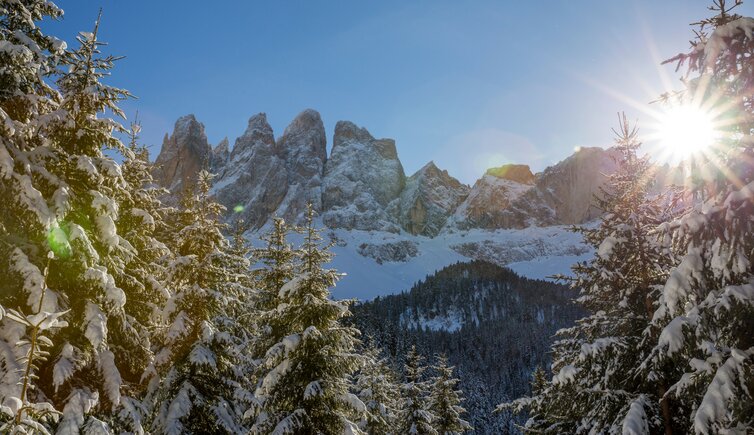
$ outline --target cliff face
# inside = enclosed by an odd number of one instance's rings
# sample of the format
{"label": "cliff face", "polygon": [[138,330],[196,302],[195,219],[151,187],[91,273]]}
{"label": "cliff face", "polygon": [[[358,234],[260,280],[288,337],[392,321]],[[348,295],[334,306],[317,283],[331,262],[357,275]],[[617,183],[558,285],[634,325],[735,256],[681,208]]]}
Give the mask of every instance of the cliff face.
{"label": "cliff face", "polygon": [[452,220],[452,225],[458,229],[481,228],[485,229],[508,228],[514,228],[524,226],[510,211],[511,204],[517,200],[528,191],[534,188],[533,183],[523,183],[494,175],[490,175],[489,170],[488,173],[478,180],[471,189],[467,198],[457,209]]}
{"label": "cliff face", "polygon": [[162,150],[155,163],[154,175],[157,182],[177,195],[183,187],[192,182],[202,167],[217,174],[212,193],[228,210],[227,219],[231,221],[242,219],[253,229],[261,228],[274,215],[295,223],[302,223],[306,204],[311,203],[327,226],[334,229],[380,231],[435,237],[443,231],[488,230],[581,223],[597,217],[599,213],[591,204],[608,174],[615,170],[614,151],[597,148],[583,148],[571,156],[535,175],[527,165],[505,165],[490,169],[470,188],[430,162],[407,179],[393,139],[376,139],[367,130],[346,120],[336,123],[331,153],[328,159],[325,129],[319,113],[309,108],[297,115],[277,141],[264,113],[252,116],[243,135],[236,139],[232,150],[226,138],[213,149],[207,142],[203,125],[190,115],[178,119],[172,134],[165,139]]}
{"label": "cliff face", "polygon": [[400,229],[386,211],[390,202],[398,198],[405,185],[405,176],[393,139],[375,139],[367,130],[347,121],[341,121],[336,124],[331,155],[325,167],[322,189],[322,214],[325,224],[333,228],[368,230],[380,230],[396,232]]}
{"label": "cliff face", "polygon": [[264,113],[260,113],[250,118],[245,132],[236,140],[227,164],[223,172],[215,181],[213,192],[220,203],[229,210],[229,220],[234,221],[241,219],[252,228],[260,228],[277,209],[289,189],[285,166],[285,155],[276,145],[273,132]]}
{"label": "cliff face", "polygon": [[433,237],[439,233],[458,206],[469,195],[469,187],[449,175],[447,171],[440,170],[434,163],[430,162],[406,180],[405,187],[399,198],[391,204],[392,211],[403,229],[412,234]]}
{"label": "cliff face", "polygon": [[321,191],[323,175],[326,159],[326,138],[324,125],[318,112],[308,109],[299,114],[284,131],[283,136],[279,138],[277,145],[285,159],[285,168],[288,190],[286,195],[277,211],[277,215],[287,220],[299,223],[303,221],[307,203],[311,203],[317,212],[322,209]]}
{"label": "cliff face", "polygon": [[616,154],[614,150],[606,150],[596,147],[581,149],[566,159],[551,167],[545,169],[537,178],[536,184],[538,190],[546,204],[554,210],[554,218],[557,223],[570,225],[579,223],[596,218],[601,212],[592,206],[594,195],[599,194],[599,187],[603,185],[607,179],[607,175],[615,171],[615,160]]}
{"label": "cliff face", "polygon": [[457,210],[451,222],[454,228],[462,229],[479,228],[491,229],[500,228],[522,228],[533,226],[568,225],[582,223],[598,217],[600,211],[593,207],[594,196],[600,193],[599,189],[607,179],[607,175],[615,170],[615,151],[598,148],[582,148],[571,156],[533,176],[526,165],[506,165],[502,167],[490,169],[481,179],[476,182],[467,199]]}
{"label": "cliff face", "polygon": [[199,171],[209,163],[212,151],[207,139],[204,129],[204,125],[198,122],[193,114],[179,118],[176,122],[171,136],[165,135],[161,151],[156,160],[153,171],[153,175],[156,182],[170,190],[173,194],[178,194],[187,186],[193,184]]}
{"label": "cliff face", "polygon": [[221,174],[224,170],[228,162],[230,157],[229,142],[227,136],[224,139],[220,141],[216,147],[211,152],[209,169],[211,173],[216,174]]}

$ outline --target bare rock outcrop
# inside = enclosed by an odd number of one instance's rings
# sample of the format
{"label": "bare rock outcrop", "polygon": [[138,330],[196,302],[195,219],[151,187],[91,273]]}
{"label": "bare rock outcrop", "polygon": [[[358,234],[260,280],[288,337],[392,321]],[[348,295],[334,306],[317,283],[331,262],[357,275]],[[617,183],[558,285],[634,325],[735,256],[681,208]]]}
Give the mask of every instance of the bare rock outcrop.
{"label": "bare rock outcrop", "polygon": [[336,125],[330,159],[326,162],[322,187],[323,222],[329,227],[336,228],[398,232],[399,228],[387,212],[388,205],[399,196],[405,185],[405,176],[393,139],[375,139],[367,130],[347,121],[339,121]]}
{"label": "bare rock outcrop", "polygon": [[275,214],[291,222],[302,223],[307,203],[311,203],[316,211],[320,211],[322,207],[322,181],[326,159],[326,138],[324,126],[319,113],[311,109],[307,109],[300,113],[285,130],[283,136],[278,139],[277,146],[285,160],[288,190],[278,209]]}
{"label": "bare rock outcrop", "polygon": [[382,243],[361,243],[358,248],[358,253],[364,257],[373,258],[379,264],[386,262],[406,262],[419,254],[418,248],[415,242],[406,240]]}
{"label": "bare rock outcrop", "polygon": [[286,169],[285,153],[276,145],[273,132],[264,113],[260,113],[249,118],[246,131],[236,140],[227,164],[221,176],[217,178],[213,186],[213,194],[229,211],[229,221],[243,220],[252,230],[263,226],[277,209],[288,191],[288,179]]}
{"label": "bare rock outcrop", "polygon": [[429,163],[407,179],[405,187],[399,198],[391,204],[391,210],[404,230],[412,234],[433,237],[437,235],[443,227],[448,219],[469,194],[470,188],[448,174],[447,170],[440,170],[433,162]]}
{"label": "bare rock outcrop", "polygon": [[509,228],[523,228],[531,226],[566,225],[583,223],[597,217],[602,212],[594,207],[594,196],[599,194],[609,174],[615,171],[615,151],[596,147],[581,149],[566,159],[533,176],[526,165],[507,165],[489,170],[472,188],[468,197],[449,221],[448,229],[458,229],[481,228],[486,229]]}
{"label": "bare rock outcrop", "polygon": [[[536,218],[537,214],[532,207],[539,206],[538,201],[543,201],[553,212],[554,223],[567,225],[583,223],[599,216],[602,212],[594,207],[594,196],[600,193],[600,188],[607,181],[607,177],[616,170],[616,162],[617,152],[613,149],[606,150],[598,147],[580,149],[569,157],[555,165],[547,168],[537,176],[536,184],[537,190],[536,195],[526,195],[521,197],[516,206]],[[544,219],[539,222],[540,225],[550,224],[549,220]]]}
{"label": "bare rock outcrop", "polygon": [[209,170],[214,174],[221,175],[226,166],[229,161],[230,156],[229,143],[228,138],[225,136],[211,152]]}
{"label": "bare rock outcrop", "polygon": [[525,183],[498,176],[495,171],[488,172],[474,184],[464,202],[458,207],[448,225],[463,230],[473,228],[491,229],[502,228],[513,228],[522,226],[515,215],[510,213],[509,209],[513,203],[526,193],[534,188],[533,177],[516,177],[517,180],[526,180],[530,182]]}
{"label": "bare rock outcrop", "polygon": [[178,119],[175,124],[172,135],[165,135],[161,151],[154,164],[153,175],[156,182],[170,191],[174,200],[184,188],[194,183],[200,170],[208,166],[212,150],[208,143],[203,124],[197,121],[193,114],[189,114]]}

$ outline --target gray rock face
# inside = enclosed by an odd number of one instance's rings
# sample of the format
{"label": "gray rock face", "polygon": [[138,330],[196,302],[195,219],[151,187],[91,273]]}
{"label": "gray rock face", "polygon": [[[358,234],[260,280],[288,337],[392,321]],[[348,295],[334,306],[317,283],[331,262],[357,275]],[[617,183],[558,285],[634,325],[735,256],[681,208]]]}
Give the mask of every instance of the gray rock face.
{"label": "gray rock face", "polygon": [[277,147],[284,156],[287,178],[288,191],[276,214],[291,222],[302,223],[307,203],[311,203],[318,213],[322,208],[322,199],[321,188],[326,156],[326,138],[324,126],[319,113],[311,109],[307,109],[299,114],[285,130],[284,135],[277,140]]}
{"label": "gray rock face", "polygon": [[213,192],[220,203],[228,208],[230,221],[242,220],[254,230],[265,224],[278,207],[288,191],[288,180],[286,170],[285,154],[276,146],[273,133],[264,113],[260,113],[249,118],[247,130],[236,140],[227,165],[221,176],[216,179],[213,188]]}
{"label": "gray rock face", "polygon": [[[594,195],[599,194],[599,188],[607,181],[607,176],[616,170],[615,158],[617,155],[615,150],[611,149],[606,150],[598,147],[582,148],[566,159],[553,166],[547,168],[537,176],[536,185],[537,189],[536,197],[522,196],[515,206],[536,217],[535,211],[526,206],[528,202],[532,206],[537,206],[537,199],[541,199],[553,211],[555,223],[568,225],[582,223],[595,218],[599,216],[601,212],[594,207]],[[544,219],[539,225],[549,224],[549,219]]]}
{"label": "gray rock face", "polygon": [[[212,193],[228,210],[228,221],[243,219],[251,229],[259,229],[275,214],[295,223],[302,223],[307,202],[312,203],[327,227],[354,230],[401,232],[434,237],[440,232],[472,229],[523,228],[534,225],[579,224],[596,217],[601,213],[592,206],[593,198],[615,167],[615,151],[598,148],[585,148],[534,176],[527,165],[506,165],[490,169],[470,189],[431,162],[407,179],[392,139],[375,139],[367,130],[347,121],[337,122],[330,159],[326,155],[326,136],[322,119],[316,111],[307,109],[294,118],[277,142],[264,112],[251,117],[246,130],[230,151],[226,138],[213,149],[208,144],[203,125],[190,115],[179,118],[171,135],[166,137],[153,171],[156,181],[174,194],[169,200],[173,202],[183,188],[194,182],[199,171],[204,167],[216,174]],[[669,179],[680,177],[670,168],[661,172]]]}
{"label": "gray rock face", "polygon": [[336,125],[331,155],[325,166],[322,194],[323,219],[326,225],[333,228],[368,230],[381,230],[398,232],[399,228],[392,220],[386,210],[390,202],[398,198],[405,185],[405,174],[397,155],[395,143],[392,139],[376,139],[366,130],[346,121],[339,121]]}
{"label": "gray rock face", "polygon": [[406,240],[382,243],[381,244],[365,243],[359,244],[358,253],[363,256],[374,259],[379,265],[385,262],[407,262],[412,258],[417,256],[419,252],[416,243]]}
{"label": "gray rock face", "polygon": [[451,245],[451,249],[463,255],[473,259],[482,260],[502,265],[506,265],[513,262],[526,261],[539,257],[550,255],[580,255],[590,252],[590,247],[582,245],[555,244],[545,238],[536,237],[521,243],[512,244],[508,241],[502,243],[491,240],[468,242],[455,245]]}
{"label": "gray rock face", "polygon": [[449,175],[447,171],[438,169],[434,162],[430,162],[406,180],[405,187],[398,200],[391,204],[391,210],[404,230],[412,234],[432,237],[436,236],[459,205],[469,194],[470,188]]}
{"label": "gray rock face", "polygon": [[515,227],[534,225],[544,226],[557,224],[566,225],[583,223],[600,215],[601,211],[594,207],[594,196],[599,194],[599,188],[607,181],[607,176],[615,171],[615,151],[611,149],[606,150],[598,147],[581,149],[566,159],[553,166],[547,168],[541,173],[537,174],[535,184],[536,188],[523,195],[507,210]]}
{"label": "gray rock face", "polygon": [[[480,228],[484,229],[511,228],[524,227],[525,223],[519,221],[518,217],[509,210],[512,204],[529,191],[534,188],[533,176],[528,184],[495,175],[491,175],[489,170],[485,175],[476,182],[463,203],[458,207],[450,221],[449,225],[459,229]],[[530,179],[529,178],[516,178],[529,180]]]}
{"label": "gray rock face", "polygon": [[212,174],[221,175],[230,158],[229,143],[228,138],[226,137],[219,142],[217,146],[213,149],[211,153],[209,169]]}
{"label": "gray rock face", "polygon": [[583,223],[599,216],[600,212],[592,205],[594,196],[599,193],[599,187],[605,183],[607,175],[615,171],[614,155],[616,151],[593,148],[583,148],[568,158],[532,177],[528,167],[523,165],[507,165],[489,170],[473,187],[468,197],[456,212],[449,227],[461,229],[476,228],[492,229],[499,228],[524,228],[529,226],[566,225]]}
{"label": "gray rock face", "polygon": [[185,187],[192,185],[195,181],[200,170],[208,166],[212,150],[208,143],[203,124],[197,121],[193,113],[180,118],[176,121],[172,135],[165,135],[161,151],[156,160],[153,175],[156,182],[170,191],[173,197],[177,197]]}

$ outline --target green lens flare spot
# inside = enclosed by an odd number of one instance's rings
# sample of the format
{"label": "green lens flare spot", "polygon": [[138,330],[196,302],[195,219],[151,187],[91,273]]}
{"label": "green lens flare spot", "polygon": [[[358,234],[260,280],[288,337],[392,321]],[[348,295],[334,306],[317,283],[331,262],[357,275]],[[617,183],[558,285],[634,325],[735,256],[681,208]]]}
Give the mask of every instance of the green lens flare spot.
{"label": "green lens flare spot", "polygon": [[72,252],[71,246],[68,240],[68,237],[64,230],[59,227],[52,227],[48,233],[47,237],[48,245],[58,258],[66,258],[70,256]]}
{"label": "green lens flare spot", "polygon": [[244,206],[242,205],[236,205],[233,209],[234,212],[236,213],[240,213],[244,211]]}

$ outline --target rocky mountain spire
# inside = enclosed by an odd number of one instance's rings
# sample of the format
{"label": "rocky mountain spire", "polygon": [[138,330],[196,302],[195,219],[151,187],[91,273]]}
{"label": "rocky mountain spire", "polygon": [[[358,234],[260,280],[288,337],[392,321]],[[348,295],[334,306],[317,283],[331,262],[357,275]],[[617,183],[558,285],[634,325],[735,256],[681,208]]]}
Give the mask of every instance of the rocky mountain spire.
{"label": "rocky mountain spire", "polygon": [[246,131],[236,140],[225,169],[221,177],[217,178],[213,187],[213,192],[220,203],[227,207],[230,221],[241,219],[252,228],[259,228],[267,221],[278,207],[288,191],[288,181],[286,172],[285,157],[276,146],[272,129],[264,113],[259,113],[249,119]]}
{"label": "rocky mountain spire", "polygon": [[193,113],[180,118],[176,121],[172,135],[165,135],[161,151],[156,160],[153,175],[156,182],[170,190],[172,194],[177,194],[186,186],[194,182],[199,171],[210,163],[211,148],[208,143],[203,124],[197,121]]}
{"label": "rocky mountain spire", "polygon": [[283,136],[278,139],[276,146],[280,153],[285,156],[288,191],[276,214],[291,222],[302,223],[307,203],[311,203],[318,213],[321,209],[321,188],[326,156],[326,136],[323,122],[318,112],[311,109],[306,109],[296,116],[285,130]]}
{"label": "rocky mountain spire", "polygon": [[397,154],[394,139],[375,139],[367,130],[347,121],[340,121],[336,124],[331,155],[325,167],[322,196],[323,218],[326,224],[333,228],[398,231],[398,227],[391,219],[386,210],[390,202],[398,198],[405,185],[405,174]]}

